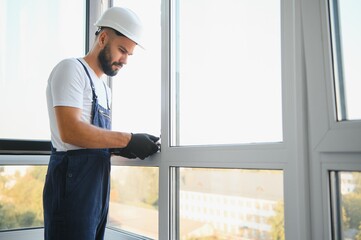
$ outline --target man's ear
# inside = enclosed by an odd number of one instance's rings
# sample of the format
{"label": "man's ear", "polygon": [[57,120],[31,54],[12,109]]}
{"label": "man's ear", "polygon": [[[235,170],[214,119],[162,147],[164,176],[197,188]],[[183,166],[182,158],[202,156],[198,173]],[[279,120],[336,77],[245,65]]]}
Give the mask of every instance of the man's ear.
{"label": "man's ear", "polygon": [[103,31],[99,34],[98,39],[98,43],[101,48],[103,48],[106,44],[107,39],[108,37],[108,33],[107,35],[106,31]]}

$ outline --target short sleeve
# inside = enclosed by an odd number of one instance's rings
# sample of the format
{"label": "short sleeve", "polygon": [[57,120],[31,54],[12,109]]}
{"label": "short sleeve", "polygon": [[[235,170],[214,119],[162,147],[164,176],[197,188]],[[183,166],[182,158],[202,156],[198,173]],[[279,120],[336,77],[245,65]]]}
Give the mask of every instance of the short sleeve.
{"label": "short sleeve", "polygon": [[80,63],[77,63],[76,59],[67,59],[60,62],[54,69],[52,73],[50,81],[51,91],[53,102],[53,107],[58,106],[68,106],[83,109],[83,95],[85,87],[85,82],[84,78],[82,74]]}

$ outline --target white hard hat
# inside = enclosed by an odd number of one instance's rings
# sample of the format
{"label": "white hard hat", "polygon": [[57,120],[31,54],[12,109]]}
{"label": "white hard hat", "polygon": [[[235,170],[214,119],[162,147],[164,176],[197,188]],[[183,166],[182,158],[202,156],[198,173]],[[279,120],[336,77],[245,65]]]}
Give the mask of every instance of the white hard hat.
{"label": "white hard hat", "polygon": [[114,29],[133,41],[137,44],[142,47],[142,25],[141,21],[137,15],[131,10],[127,8],[119,7],[111,7],[105,11],[99,19],[95,24],[95,26],[100,27],[108,27]]}

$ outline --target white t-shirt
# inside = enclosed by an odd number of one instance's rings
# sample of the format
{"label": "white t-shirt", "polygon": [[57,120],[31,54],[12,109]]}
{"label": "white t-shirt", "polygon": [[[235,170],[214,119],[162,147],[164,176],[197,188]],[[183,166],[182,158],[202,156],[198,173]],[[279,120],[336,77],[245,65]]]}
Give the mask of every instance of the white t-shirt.
{"label": "white t-shirt", "polygon": [[[46,92],[49,118],[51,134],[51,140],[54,147],[59,151],[65,151],[69,150],[80,149],[80,147],[73,145],[64,143],[61,139],[57,125],[54,108],[56,106],[67,106],[82,109],[82,113],[81,120],[90,123],[91,121],[92,91],[89,78],[86,73],[84,68],[76,58],[70,58],[62,61],[55,66],[49,77]],[[86,66],[94,84],[95,92],[98,97],[99,104],[105,108],[107,108],[106,90],[107,91],[109,104],[111,104],[111,93],[109,88],[94,72],[89,66],[84,59],[80,58],[80,61]]]}

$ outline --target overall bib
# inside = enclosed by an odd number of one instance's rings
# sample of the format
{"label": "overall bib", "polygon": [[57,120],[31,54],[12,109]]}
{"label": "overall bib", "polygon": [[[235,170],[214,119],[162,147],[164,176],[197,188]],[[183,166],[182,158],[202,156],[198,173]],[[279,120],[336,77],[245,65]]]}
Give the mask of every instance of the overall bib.
{"label": "overall bib", "polygon": [[[49,163],[43,194],[44,220],[44,234],[45,240],[103,240],[107,219],[109,204],[110,182],[110,170],[111,166],[109,149],[88,149],[72,150],[64,152],[58,152],[53,148]],[[92,124],[102,128],[111,129],[110,111],[108,97],[107,98],[108,110],[99,105],[93,82],[87,69],[82,62],[78,60],[83,66],[89,78],[92,90]]]}

